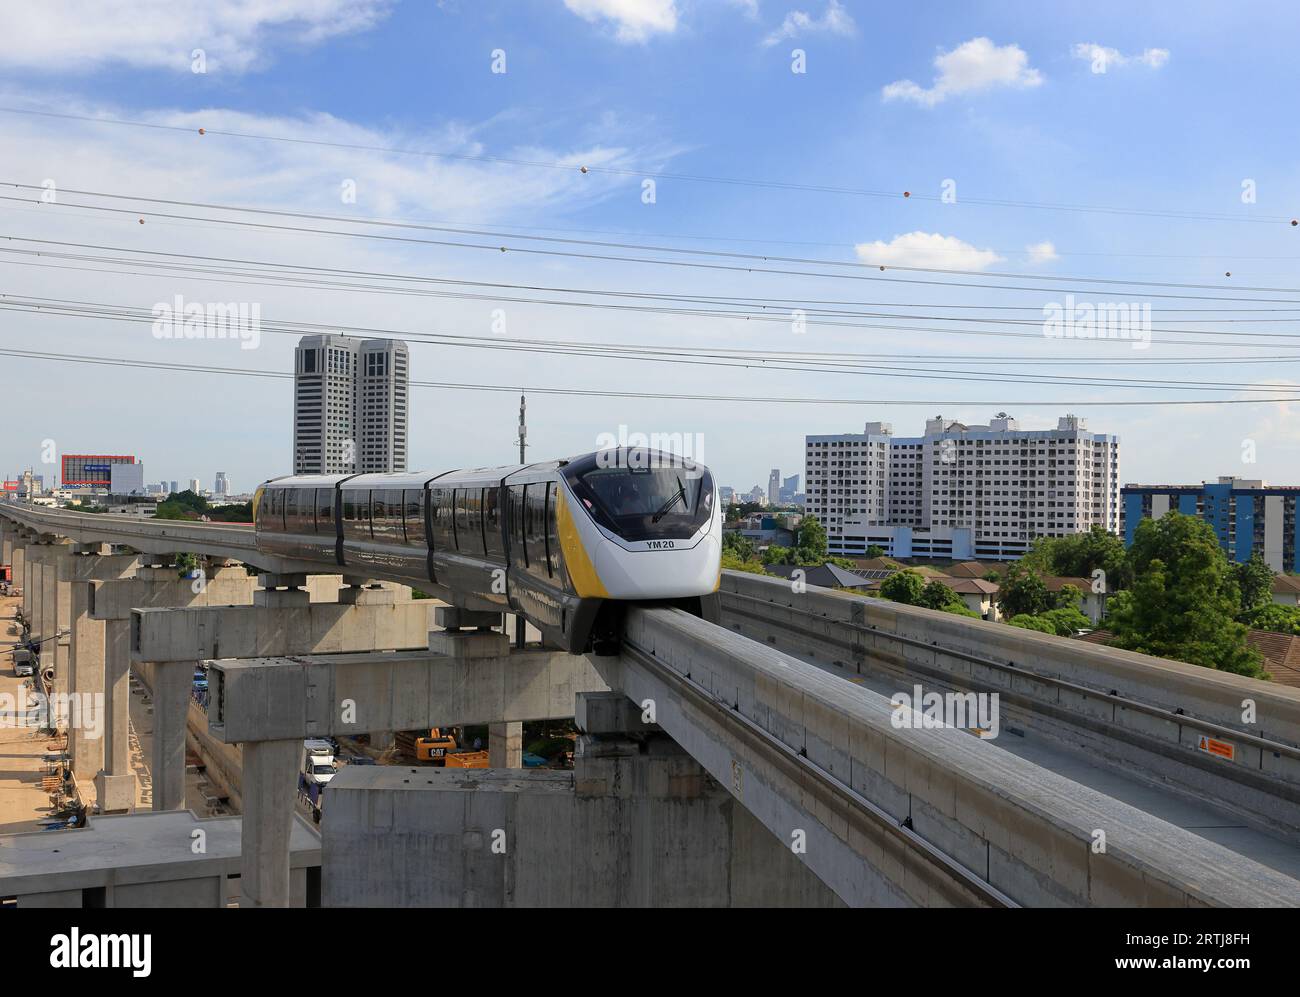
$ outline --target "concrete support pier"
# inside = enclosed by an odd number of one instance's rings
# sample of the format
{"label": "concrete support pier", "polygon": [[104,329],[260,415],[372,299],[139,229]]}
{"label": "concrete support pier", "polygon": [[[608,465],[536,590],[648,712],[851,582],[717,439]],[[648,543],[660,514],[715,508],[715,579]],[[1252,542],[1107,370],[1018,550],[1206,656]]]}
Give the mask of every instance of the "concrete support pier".
{"label": "concrete support pier", "polygon": [[244,807],[241,850],[241,907],[286,907],[290,905],[290,858],[295,799],[295,778],[302,751],[301,740],[275,740],[242,744]]}
{"label": "concrete support pier", "polygon": [[155,812],[185,809],[186,733],[188,706],[196,663],[192,661],[153,662],[152,670],[153,716],[152,761],[151,773],[153,789],[152,808]]}
{"label": "concrete support pier", "polygon": [[523,738],[523,726],[521,722],[489,723],[488,736],[489,764],[491,768],[513,769],[522,768]]}
{"label": "concrete support pier", "polygon": [[96,799],[101,813],[123,812],[133,807],[135,799],[135,777],[130,767],[129,675],[130,671],[129,622],[125,620],[105,620],[104,685],[104,739],[102,768],[95,776]]}

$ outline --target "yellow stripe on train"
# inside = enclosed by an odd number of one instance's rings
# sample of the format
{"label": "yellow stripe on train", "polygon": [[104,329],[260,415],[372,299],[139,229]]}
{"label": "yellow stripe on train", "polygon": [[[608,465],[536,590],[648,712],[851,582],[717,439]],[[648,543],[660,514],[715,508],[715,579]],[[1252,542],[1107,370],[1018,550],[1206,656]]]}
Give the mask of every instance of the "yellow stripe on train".
{"label": "yellow stripe on train", "polygon": [[609,598],[609,593],[600,578],[585,548],[568,504],[568,499],[562,484],[556,491],[557,501],[556,506],[557,530],[567,569],[573,584],[575,593],[579,598]]}

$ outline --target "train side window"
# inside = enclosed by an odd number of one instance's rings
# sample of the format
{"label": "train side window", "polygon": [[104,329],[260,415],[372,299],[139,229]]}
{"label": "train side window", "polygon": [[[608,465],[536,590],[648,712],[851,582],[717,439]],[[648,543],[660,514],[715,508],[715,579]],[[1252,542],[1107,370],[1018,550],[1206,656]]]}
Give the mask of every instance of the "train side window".
{"label": "train side window", "polygon": [[561,559],[557,525],[557,511],[556,507],[557,497],[557,483],[553,481],[547,483],[545,517],[545,545],[548,576],[555,578],[561,577],[560,568]]}
{"label": "train side window", "polygon": [[435,550],[456,550],[453,513],[453,490],[445,488],[429,489],[429,501],[431,505],[431,519],[433,531],[433,546]]}
{"label": "train side window", "polygon": [[484,554],[483,539],[482,506],[482,489],[476,488],[468,489],[458,487],[455,491],[456,514],[455,521],[457,547],[460,552],[480,557]]}
{"label": "train side window", "polygon": [[525,571],[528,565],[526,542],[526,509],[525,498],[527,486],[521,485],[511,485],[506,488],[506,525],[509,541],[509,559],[514,566]]}
{"label": "train side window", "polygon": [[401,490],[373,490],[372,494],[372,534],[375,539],[388,544],[401,544],[403,540],[403,515],[402,494]]}
{"label": "train side window", "polygon": [[391,525],[387,511],[386,492],[382,490],[371,490],[371,533],[373,538],[387,542],[391,541]]}
{"label": "train side window", "polygon": [[424,493],[422,489],[407,489],[402,494],[404,510],[403,514],[406,544],[424,546],[426,542],[425,524],[422,501]]}
{"label": "train side window", "polygon": [[468,538],[472,536],[469,525],[470,519],[468,505],[468,491],[457,487],[454,491],[454,535],[457,551],[468,552]]}
{"label": "train side window", "polygon": [[484,548],[485,556],[494,561],[505,563],[506,553],[504,546],[501,519],[502,515],[500,489],[496,487],[484,488]]}
{"label": "train side window", "polygon": [[539,577],[545,577],[550,575],[547,558],[546,533],[545,527],[547,504],[546,492],[547,486],[544,481],[529,486],[526,493],[526,525],[527,533],[526,540],[530,571]]}
{"label": "train side window", "polygon": [[271,512],[274,529],[278,532],[285,532],[284,514],[286,489],[282,488],[278,488],[272,494],[272,503]]}
{"label": "train side window", "polygon": [[344,539],[357,540],[371,540],[370,509],[370,491],[365,489],[343,490]]}
{"label": "train side window", "polygon": [[335,488],[318,488],[316,492],[316,531],[321,534],[331,535],[335,534]]}
{"label": "train side window", "polygon": [[297,534],[314,532],[314,492],[310,489],[302,488],[286,489],[285,523],[287,532]]}

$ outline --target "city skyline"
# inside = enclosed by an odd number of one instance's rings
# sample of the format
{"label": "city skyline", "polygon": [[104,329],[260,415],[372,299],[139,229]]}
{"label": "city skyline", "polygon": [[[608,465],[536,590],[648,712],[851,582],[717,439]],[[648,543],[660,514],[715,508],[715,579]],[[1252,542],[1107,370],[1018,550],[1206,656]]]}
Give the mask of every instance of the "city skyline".
{"label": "city skyline", "polygon": [[[801,22],[773,3],[678,6],[671,23],[631,21],[626,11],[581,17],[559,0],[505,16],[494,6],[387,5],[370,18],[277,25],[255,20],[211,52],[201,74],[162,31],[139,48],[82,51],[77,30],[56,31],[71,58],[30,64],[20,37],[0,57],[8,131],[0,171],[36,202],[6,206],[13,236],[107,247],[97,257],[167,252],[248,261],[256,268],[323,267],[338,273],[333,281],[180,273],[155,266],[92,263],[102,273],[23,267],[27,293],[150,311],[229,303],[236,326],[221,338],[30,311],[9,316],[17,346],[55,339],[66,354],[286,374],[304,323],[333,334],[407,338],[413,363],[435,387],[412,385],[409,467],[438,470],[515,459],[515,400],[523,387],[652,393],[662,384],[686,396],[738,396],[743,402],[530,394],[530,455],[581,454],[618,427],[698,436],[719,479],[747,489],[774,467],[799,467],[804,434],[835,432],[869,418],[903,424],[934,410],[971,424],[1013,407],[1025,427],[1044,428],[1062,407],[1104,421],[1126,440],[1126,462],[1142,480],[1208,480],[1226,473],[1286,482],[1300,463],[1294,401],[1241,405],[1286,372],[1255,364],[1262,351],[1237,345],[1191,346],[1173,340],[1228,341],[1211,307],[1161,283],[1249,288],[1286,284],[1300,184],[1265,102],[1241,101],[1222,79],[1245,79],[1256,93],[1284,90],[1297,11],[1265,4],[1273,29],[1226,48],[1213,41],[1233,20],[1209,8],[1187,18],[1103,2],[1035,24],[992,3],[966,5],[935,25],[919,11],[816,4]],[[119,426],[91,415],[105,367],[9,355],[14,405],[28,410],[59,381],[63,403],[0,442],[0,466],[38,469],[43,440],[88,453],[132,450],[178,477],[195,447],[244,484],[291,472],[292,391],[283,379],[114,366]],[[892,358],[873,370],[758,369],[772,360],[720,367],[519,351],[515,339],[806,353],[857,353]],[[766,269],[819,272],[870,263],[849,280],[745,271],[627,263],[538,253],[537,235],[828,261]],[[523,288],[865,303],[887,318],[841,320],[810,307],[799,316],[689,317],[623,307],[636,299],[583,299],[584,308],[536,302],[566,295]],[[1150,338],[1089,339],[1044,327],[1044,308],[1086,298],[1086,281],[1106,277],[1158,283],[1111,287],[1107,301],[1149,305]],[[105,210],[111,199],[80,190],[311,214],[279,230],[252,216],[136,202],[128,218]],[[386,220],[486,232],[487,236],[372,228],[364,238],[322,234],[327,218]],[[431,50],[447,83],[433,112],[406,55]],[[1009,297],[983,285],[999,272],[1037,290]],[[211,421],[204,414],[214,401],[257,418]],[[761,123],[732,113],[740,100],[763,103]],[[907,277],[906,266],[962,271],[966,276]],[[990,331],[980,317],[988,309],[1019,324]],[[428,299],[423,278],[456,281]],[[573,79],[603,80],[574,101]],[[792,49],[807,53],[806,73],[792,72]],[[719,183],[681,182],[676,175],[722,177]],[[1150,378],[1126,389],[1105,378]],[[529,115],[536,101],[566,111]],[[91,32],[102,14],[80,14]]]}

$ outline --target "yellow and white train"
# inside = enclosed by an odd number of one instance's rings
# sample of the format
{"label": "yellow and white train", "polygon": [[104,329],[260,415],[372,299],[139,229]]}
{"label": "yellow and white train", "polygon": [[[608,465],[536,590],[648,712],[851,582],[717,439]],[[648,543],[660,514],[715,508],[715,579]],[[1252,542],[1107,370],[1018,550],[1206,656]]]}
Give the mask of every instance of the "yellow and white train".
{"label": "yellow and white train", "polygon": [[675,605],[710,619],[720,576],[722,512],[713,475],[703,466],[648,449],[618,448],[545,463],[431,473],[289,476],[266,481],[254,495],[254,516],[258,548],[295,559],[337,565],[345,574],[396,581],[435,591],[454,606],[522,614],[540,630],[546,643],[579,654],[617,640],[622,604],[641,601]]}

